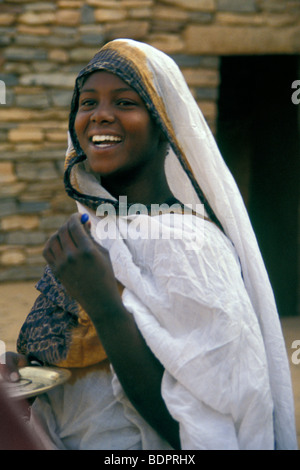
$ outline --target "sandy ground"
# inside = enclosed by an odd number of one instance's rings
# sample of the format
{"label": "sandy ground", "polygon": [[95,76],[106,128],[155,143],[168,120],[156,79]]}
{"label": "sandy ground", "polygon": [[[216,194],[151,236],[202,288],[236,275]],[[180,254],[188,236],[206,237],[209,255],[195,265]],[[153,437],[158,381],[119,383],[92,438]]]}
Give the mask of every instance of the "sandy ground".
{"label": "sandy ground", "polygon": [[[37,296],[37,292],[34,286],[34,282],[18,282],[14,283],[8,283],[0,284],[0,339],[5,345],[7,351],[15,351],[15,344],[18,332],[32,305]],[[300,317],[283,318],[281,322],[286,343],[287,352],[289,358],[293,385],[295,402],[296,421],[299,449],[300,447]],[[299,340],[299,346],[295,349],[292,348],[292,344],[295,340]],[[293,352],[294,354],[294,359],[299,360],[299,364],[293,363]],[[299,354],[296,353],[299,348]]]}
{"label": "sandy ground", "polygon": [[0,340],[4,341],[6,346],[6,351],[15,351],[15,345],[18,332],[23,322],[30,310],[37,296],[37,291],[34,286],[35,286],[35,282],[15,282],[17,283],[0,284]]}

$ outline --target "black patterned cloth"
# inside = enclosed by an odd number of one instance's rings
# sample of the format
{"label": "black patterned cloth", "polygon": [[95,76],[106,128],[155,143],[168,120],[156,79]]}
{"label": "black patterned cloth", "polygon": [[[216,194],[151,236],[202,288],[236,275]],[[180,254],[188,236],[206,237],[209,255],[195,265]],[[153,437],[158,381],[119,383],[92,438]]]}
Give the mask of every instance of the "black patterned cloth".
{"label": "black patterned cloth", "polygon": [[60,282],[56,279],[49,266],[47,266],[42,277],[36,286],[40,294],[37,298],[27,318],[20,331],[17,343],[17,349],[19,353],[33,356],[44,363],[53,365],[57,364],[66,359],[71,342],[72,335],[72,331],[78,324],[78,317],[79,307],[76,301],[70,297]]}

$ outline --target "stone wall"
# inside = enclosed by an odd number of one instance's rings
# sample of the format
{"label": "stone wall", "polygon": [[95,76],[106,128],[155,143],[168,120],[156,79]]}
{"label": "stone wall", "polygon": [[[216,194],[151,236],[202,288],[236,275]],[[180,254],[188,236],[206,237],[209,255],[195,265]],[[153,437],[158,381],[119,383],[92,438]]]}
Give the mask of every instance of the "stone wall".
{"label": "stone wall", "polygon": [[62,172],[65,149],[69,104],[75,76],[85,63],[106,41],[119,37],[129,37],[150,43],[174,57],[181,68],[185,77],[211,128],[215,131],[219,77],[219,56],[225,54],[300,53],[300,0],[75,0],[50,0],[46,1],[22,0],[0,0],[0,83],[6,87],[5,100],[0,100],[0,281],[38,278],[44,264],[42,249],[49,235],[54,232],[75,209],[74,202],[65,195],[62,183]]}

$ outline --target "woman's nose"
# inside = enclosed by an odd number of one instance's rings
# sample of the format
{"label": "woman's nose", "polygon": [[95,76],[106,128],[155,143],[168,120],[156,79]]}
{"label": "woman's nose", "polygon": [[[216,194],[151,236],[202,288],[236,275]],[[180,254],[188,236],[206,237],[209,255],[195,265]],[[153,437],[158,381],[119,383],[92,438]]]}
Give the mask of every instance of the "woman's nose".
{"label": "woman's nose", "polygon": [[91,115],[91,121],[98,122],[98,123],[103,122],[113,122],[115,119],[114,113],[112,107],[107,104],[103,103],[99,103],[94,109],[92,114]]}

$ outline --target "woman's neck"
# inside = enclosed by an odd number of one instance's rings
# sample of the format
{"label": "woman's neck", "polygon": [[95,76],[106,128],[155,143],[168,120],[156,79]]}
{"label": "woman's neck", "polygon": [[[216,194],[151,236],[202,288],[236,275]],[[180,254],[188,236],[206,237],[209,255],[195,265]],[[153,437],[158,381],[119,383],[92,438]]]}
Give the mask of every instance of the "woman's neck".
{"label": "woman's neck", "polygon": [[173,195],[170,189],[164,173],[160,172],[159,174],[149,180],[146,174],[144,178],[139,177],[136,182],[131,176],[130,180],[123,176],[119,178],[114,177],[110,182],[110,178],[101,178],[101,182],[104,188],[113,196],[118,199],[121,196],[126,196],[128,204],[139,203],[147,206],[153,204],[161,204],[173,197]]}

